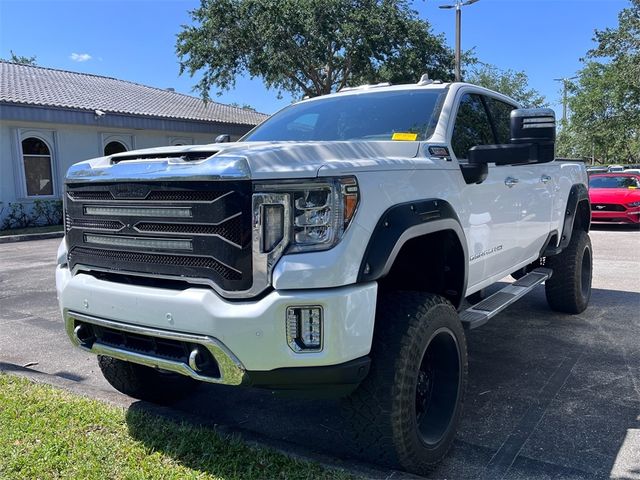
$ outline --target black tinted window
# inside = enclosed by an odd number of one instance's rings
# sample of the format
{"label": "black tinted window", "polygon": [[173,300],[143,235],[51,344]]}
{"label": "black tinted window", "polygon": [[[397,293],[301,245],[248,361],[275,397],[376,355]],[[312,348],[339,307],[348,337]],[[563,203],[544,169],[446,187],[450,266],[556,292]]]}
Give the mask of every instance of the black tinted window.
{"label": "black tinted window", "polygon": [[512,110],[516,108],[516,107],[490,97],[485,97],[496,131],[497,138],[496,140],[498,144],[507,144],[510,140],[510,115]]}
{"label": "black tinted window", "polygon": [[494,144],[493,135],[487,114],[480,96],[475,94],[465,94],[462,98],[457,114],[452,139],[452,147],[455,154],[458,159],[466,159],[470,148],[477,145]]}
{"label": "black tinted window", "polygon": [[393,133],[405,133],[404,140],[424,140],[434,121],[433,117],[436,104],[443,90],[405,90],[395,91],[358,93],[349,95],[329,97],[309,102],[303,102],[289,107],[276,114],[247,135],[242,141],[330,141],[353,140],[393,140]]}
{"label": "black tinted window", "polygon": [[589,188],[638,188],[640,185],[637,178],[633,176],[592,176],[589,180]]}

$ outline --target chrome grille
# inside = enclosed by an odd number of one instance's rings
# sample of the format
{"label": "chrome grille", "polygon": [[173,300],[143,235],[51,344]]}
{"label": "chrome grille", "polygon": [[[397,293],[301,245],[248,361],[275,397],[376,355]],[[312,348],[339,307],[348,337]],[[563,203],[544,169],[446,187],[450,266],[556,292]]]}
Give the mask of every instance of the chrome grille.
{"label": "chrome grille", "polygon": [[246,291],[252,286],[251,185],[248,181],[221,181],[217,182],[193,182],[68,184],[65,202],[65,218],[70,267],[75,271],[109,272],[161,278],[175,278],[197,284],[210,283],[219,291]]}

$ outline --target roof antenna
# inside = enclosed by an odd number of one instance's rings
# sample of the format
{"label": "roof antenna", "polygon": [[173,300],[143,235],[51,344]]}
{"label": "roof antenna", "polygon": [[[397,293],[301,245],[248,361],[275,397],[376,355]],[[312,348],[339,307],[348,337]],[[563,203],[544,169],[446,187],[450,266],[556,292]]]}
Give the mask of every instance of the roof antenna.
{"label": "roof antenna", "polygon": [[426,73],[422,75],[420,79],[417,83],[417,85],[421,86],[425,85],[429,85],[433,83],[434,83],[434,81],[430,79],[428,73]]}

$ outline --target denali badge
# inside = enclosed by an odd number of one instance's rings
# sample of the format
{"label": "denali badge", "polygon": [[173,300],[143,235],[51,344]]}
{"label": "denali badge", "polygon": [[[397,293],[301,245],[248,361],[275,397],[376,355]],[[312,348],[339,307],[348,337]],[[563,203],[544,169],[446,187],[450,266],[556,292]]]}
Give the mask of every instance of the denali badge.
{"label": "denali badge", "polygon": [[131,198],[136,199],[143,199],[147,197],[150,192],[150,186],[145,184],[129,183],[117,183],[119,184],[110,185],[109,190],[113,197],[117,199]]}
{"label": "denali badge", "polygon": [[498,245],[498,246],[491,248],[480,253],[472,256],[470,257],[470,261],[473,261],[488,255],[501,251],[503,247],[503,245]]}

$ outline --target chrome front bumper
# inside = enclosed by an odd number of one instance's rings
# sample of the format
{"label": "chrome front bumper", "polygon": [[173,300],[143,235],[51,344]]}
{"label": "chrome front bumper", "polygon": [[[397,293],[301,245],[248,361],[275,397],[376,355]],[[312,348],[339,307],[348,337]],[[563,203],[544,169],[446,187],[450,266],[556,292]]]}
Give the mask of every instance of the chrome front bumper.
{"label": "chrome front bumper", "polygon": [[[229,349],[217,339],[209,336],[189,334],[168,331],[114,321],[78,313],[73,311],[64,310],[65,329],[71,341],[75,346],[95,354],[107,356],[130,362],[185,375],[204,382],[232,385],[239,385],[247,383],[248,379],[245,369],[241,363]],[[199,373],[195,356],[192,352],[187,362],[173,360],[139,352],[132,348],[114,346],[102,343],[97,338],[82,339],[80,333],[80,325],[97,326],[115,331],[147,338],[169,340],[197,346],[206,349],[217,365],[217,371],[215,375]]]}

